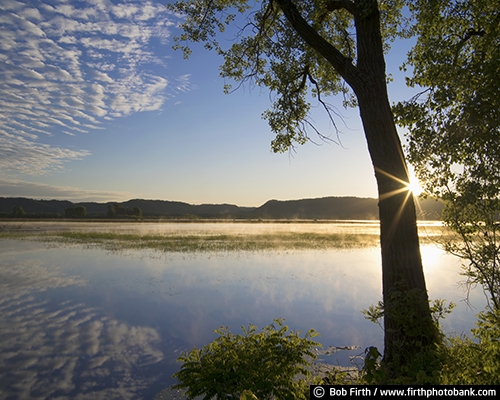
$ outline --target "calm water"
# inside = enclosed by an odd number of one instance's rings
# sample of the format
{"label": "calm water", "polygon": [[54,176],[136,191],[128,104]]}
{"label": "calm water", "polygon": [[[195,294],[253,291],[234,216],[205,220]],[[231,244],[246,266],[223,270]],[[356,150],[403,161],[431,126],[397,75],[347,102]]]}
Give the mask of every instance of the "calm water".
{"label": "calm water", "polygon": [[[378,326],[364,320],[360,310],[378,301],[382,297],[379,249],[277,252],[188,254],[133,251],[113,253],[97,248],[51,245],[26,241],[0,240],[0,399],[34,398],[131,399],[150,399],[163,388],[173,383],[171,376],[180,366],[174,361],[182,351],[208,343],[215,338],[213,330],[223,325],[238,333],[241,325],[253,323],[261,327],[282,316],[293,330],[315,329],[322,334],[318,340],[326,346],[360,346],[357,350],[338,352],[324,359],[330,363],[348,365],[349,356],[360,355],[368,345],[382,346],[383,332]],[[464,292],[456,284],[460,279],[457,259],[432,246],[422,247],[430,297],[452,300],[459,305],[443,324],[446,332],[468,332],[473,325],[476,312],[484,307],[484,297],[478,290],[470,298],[479,310],[471,310],[463,304]]]}
{"label": "calm water", "polygon": [[[292,222],[288,223],[280,222],[256,223],[242,221],[238,222],[220,222],[216,223],[196,222],[188,222],[182,223],[157,221],[123,222],[105,222],[51,221],[53,222],[41,221],[3,220],[0,224],[0,230],[10,230],[28,232],[59,232],[63,231],[100,232],[126,234],[145,234],[168,235],[174,234],[179,235],[185,234],[194,235],[231,234],[243,234],[247,235],[258,234],[265,234],[285,232],[303,232],[353,234],[368,234],[379,235],[379,225],[378,221],[369,220],[365,221],[305,222],[297,223]],[[441,222],[437,221],[419,221],[420,233],[432,236],[440,233]]]}

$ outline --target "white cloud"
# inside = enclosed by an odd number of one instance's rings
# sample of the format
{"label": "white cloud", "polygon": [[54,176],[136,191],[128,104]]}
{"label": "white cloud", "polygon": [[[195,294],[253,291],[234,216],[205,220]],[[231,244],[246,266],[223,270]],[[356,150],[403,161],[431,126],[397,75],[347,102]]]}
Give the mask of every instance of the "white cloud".
{"label": "white cloud", "polygon": [[174,16],[157,0],[144,1],[132,0],[116,4],[108,0],[31,0],[24,2],[3,0],[0,5],[0,72],[2,79],[0,86],[0,168],[23,173],[39,174],[62,166],[65,161],[86,156],[89,152],[55,147],[42,143],[44,135],[75,134],[93,129],[102,121],[120,117],[136,112],[160,110],[165,101],[179,91],[189,89],[189,76],[183,76],[170,88],[165,67],[167,58],[164,48],[156,50],[151,44],[152,37],[164,44],[169,37],[171,26],[175,25]]}
{"label": "white cloud", "polygon": [[[44,173],[48,170],[61,168],[62,163],[69,160],[77,160],[90,154],[87,150],[73,150],[50,146],[46,144],[37,143],[28,136],[27,138],[18,134],[16,135],[0,135],[0,168],[4,174],[10,171],[16,171],[27,174],[36,175],[40,175]],[[47,116],[47,121],[60,124],[65,126],[65,123]],[[2,124],[0,121],[0,128]]]}

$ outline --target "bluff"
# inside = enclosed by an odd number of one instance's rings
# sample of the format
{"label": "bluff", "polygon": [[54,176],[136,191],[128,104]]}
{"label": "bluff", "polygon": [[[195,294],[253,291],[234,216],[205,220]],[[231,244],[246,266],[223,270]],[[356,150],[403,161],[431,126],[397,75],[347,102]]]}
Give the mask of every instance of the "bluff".
{"label": "bluff", "polygon": [[[378,218],[377,199],[352,197],[330,197],[294,200],[270,200],[258,207],[242,207],[230,204],[208,204],[194,205],[183,202],[160,200],[133,199],[123,202],[114,203],[80,202],[76,203],[65,200],[40,200],[24,198],[10,198],[0,197],[0,216],[9,218],[14,207],[22,207],[28,217],[62,217],[66,208],[81,206],[85,207],[87,211],[87,217],[106,217],[109,205],[118,204],[128,209],[136,207],[140,208],[144,217],[179,218],[236,219],[278,219],[345,220],[374,220]],[[442,211],[442,203],[431,199],[418,201],[419,219],[439,219]]]}

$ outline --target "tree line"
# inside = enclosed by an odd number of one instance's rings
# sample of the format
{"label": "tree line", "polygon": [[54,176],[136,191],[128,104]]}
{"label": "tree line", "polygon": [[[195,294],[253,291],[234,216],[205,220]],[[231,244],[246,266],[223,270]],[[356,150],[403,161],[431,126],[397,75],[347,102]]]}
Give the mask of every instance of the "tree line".
{"label": "tree line", "polygon": [[69,218],[84,218],[89,217],[96,218],[100,217],[119,218],[127,217],[142,218],[143,214],[141,208],[137,207],[129,208],[117,203],[108,204],[108,209],[106,214],[96,214],[88,215],[86,207],[82,206],[68,207],[64,208],[64,215],[47,213],[27,213],[22,206],[14,206],[10,214],[5,213],[1,215],[3,217],[18,218],[62,218],[60,217]]}
{"label": "tree line", "polygon": [[109,204],[108,207],[107,216],[112,218],[116,217],[131,216],[138,217],[138,218],[142,217],[142,212],[141,208],[137,207],[130,208],[122,206],[121,204],[115,203],[113,204]]}

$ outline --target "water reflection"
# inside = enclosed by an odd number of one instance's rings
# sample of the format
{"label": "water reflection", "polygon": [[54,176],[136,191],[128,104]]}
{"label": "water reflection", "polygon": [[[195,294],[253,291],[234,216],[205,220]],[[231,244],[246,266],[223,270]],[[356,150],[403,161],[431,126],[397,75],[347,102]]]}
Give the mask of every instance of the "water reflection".
{"label": "water reflection", "polygon": [[[364,319],[360,311],[381,298],[380,258],[378,249],[279,252],[178,254],[131,251],[112,253],[99,249],[83,249],[76,246],[46,248],[43,244],[24,241],[2,240],[0,247],[0,398],[151,398],[164,387],[172,383],[171,376],[178,368],[175,361],[180,351],[203,345],[214,339],[213,330],[221,325],[229,326],[234,333],[250,322],[261,327],[282,316],[293,330],[314,328],[321,333],[320,341],[325,345],[343,346],[358,345],[361,349],[329,355],[326,361],[346,365],[350,355],[358,355],[369,345],[382,346],[382,330]],[[430,298],[447,298],[459,303],[464,296],[457,286],[459,266],[456,259],[435,248],[424,246],[423,253]],[[475,312],[460,304],[445,324],[445,331],[467,332],[471,328]],[[484,301],[477,291],[471,300],[481,309]]]}

